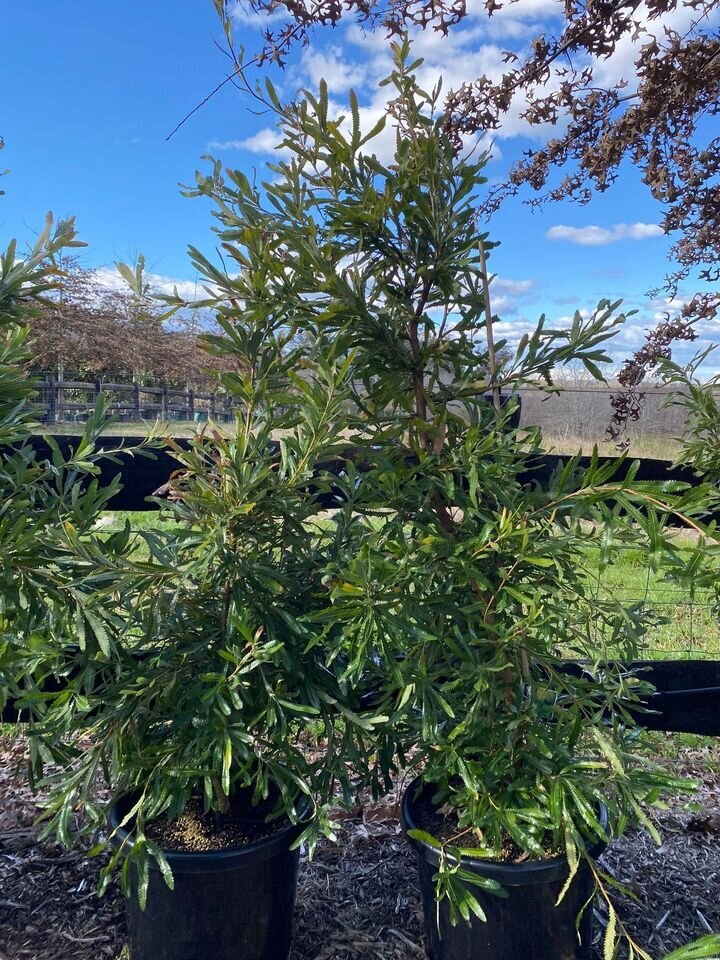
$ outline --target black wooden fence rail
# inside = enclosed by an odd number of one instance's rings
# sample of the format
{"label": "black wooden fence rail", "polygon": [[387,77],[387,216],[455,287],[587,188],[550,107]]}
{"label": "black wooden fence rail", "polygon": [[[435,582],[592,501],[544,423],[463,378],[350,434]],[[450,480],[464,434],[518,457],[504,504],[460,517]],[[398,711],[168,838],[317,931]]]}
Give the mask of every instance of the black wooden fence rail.
{"label": "black wooden fence rail", "polygon": [[[636,714],[637,723],[649,729],[720,736],[720,661],[696,660],[659,660],[633,661],[629,666],[642,672],[642,676],[655,686],[656,692],[643,704],[644,710]],[[147,499],[165,483],[178,464],[168,450],[155,450],[153,459],[124,457],[119,465],[106,460],[101,467],[101,481],[107,484],[116,474],[121,473],[123,488],[108,505],[115,510],[157,510],[157,503]],[[692,469],[680,467],[670,470],[667,461],[645,460],[640,463],[637,480],[678,480],[692,484],[698,482]],[[569,458],[549,455],[537,458],[536,466],[524,479],[541,485],[547,484],[558,462]],[[41,437],[35,437],[32,444],[39,458],[47,456],[50,451],[46,441]],[[77,444],[78,438],[57,436],[56,440],[62,450],[67,450]],[[107,437],[104,442],[107,446],[132,445],[132,438]],[[19,719],[14,704],[10,703],[0,718],[9,722]],[[622,478],[630,468],[631,461],[627,461],[617,475]],[[327,496],[327,506],[336,501],[332,491]],[[188,440],[179,440],[181,447],[187,447]]]}
{"label": "black wooden fence rail", "polygon": [[[158,505],[147,498],[167,481],[170,475],[179,465],[170,450],[160,449],[152,450],[152,457],[123,457],[119,465],[106,460],[100,463],[100,481],[105,485],[119,473],[122,479],[122,490],[110,501],[109,508],[115,510],[149,511],[158,509]],[[667,460],[643,459],[635,478],[642,481],[662,481],[671,480],[696,485],[699,479],[691,468],[679,466],[671,470]],[[544,455],[535,458],[531,468],[519,477],[522,482],[547,486],[558,463],[567,463],[570,457],[562,455]],[[123,436],[108,436],[103,439],[103,446],[115,448],[122,446],[130,448],[139,442],[139,438]],[[79,437],[58,435],[53,438],[64,454],[78,445]],[[50,447],[42,436],[33,437],[32,444],[39,459],[50,456]],[[624,479],[635,461],[629,457],[615,474],[615,479]],[[330,506],[338,501],[331,490],[321,501],[322,505]],[[191,441],[184,438],[177,438],[173,441],[183,449],[188,449]],[[580,467],[589,466],[590,458],[581,458]],[[608,462],[615,458],[600,458],[600,463]],[[720,524],[720,513],[715,518]]]}
{"label": "black wooden fence rail", "polygon": [[123,421],[187,420],[192,421],[210,418],[219,422],[227,422],[235,416],[231,397],[213,392],[199,392],[189,386],[183,389],[167,386],[146,386],[139,383],[112,383],[97,379],[91,382],[59,379],[49,373],[45,379],[35,382],[39,392],[38,405],[41,421],[52,425],[58,422],[84,420],[94,408],[98,398],[105,393],[111,395],[111,412]]}

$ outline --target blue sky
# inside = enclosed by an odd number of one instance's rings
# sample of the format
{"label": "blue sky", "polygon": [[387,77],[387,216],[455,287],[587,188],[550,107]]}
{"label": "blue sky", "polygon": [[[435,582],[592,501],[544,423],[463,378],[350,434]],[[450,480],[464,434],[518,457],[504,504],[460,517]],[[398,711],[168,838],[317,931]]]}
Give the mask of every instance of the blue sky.
{"label": "blue sky", "polygon": [[[83,256],[86,265],[111,268],[115,260],[131,261],[141,251],[157,277],[180,282],[188,293],[195,282],[185,251],[189,243],[209,252],[214,245],[209,204],[181,197],[178,184],[192,182],[202,154],[213,153],[229,165],[251,173],[271,158],[274,135],[266,117],[254,114],[255,102],[229,85],[185,123],[169,142],[165,139],[180,119],[222,79],[229,67],[211,0],[127,0],[122,4],[100,4],[86,0],[37,0],[32,5],[5,4],[0,41],[0,134],[5,140],[0,166],[11,172],[0,180],[0,242],[15,236],[26,241],[51,209],[57,216],[76,215],[81,236],[90,244]],[[666,274],[668,239],[657,232],[661,211],[630,166],[615,187],[583,207],[568,203],[532,211],[515,199],[504,206],[489,228],[502,245],[491,260],[495,272],[494,306],[509,337],[515,337],[543,312],[555,320],[592,307],[601,297],[620,298],[639,312],[624,332],[614,351],[619,361],[642,341],[642,332],[666,306],[645,296]],[[431,32],[417,36],[414,52],[426,58],[422,79],[429,83],[442,73],[446,90],[485,71],[498,71],[502,49],[521,51],[544,27],[552,26],[559,0],[522,0],[488,20],[475,0],[465,27],[445,39]],[[311,45],[293,55],[285,72],[272,74],[282,93],[290,97],[302,85],[315,90],[321,76],[328,81],[331,97],[341,108],[350,86],[355,87],[368,122],[378,115],[384,103],[376,82],[388,73],[389,54],[383,33],[366,37],[356,25],[317,34]],[[538,132],[529,130],[515,112],[495,139],[496,156],[488,166],[488,176],[501,179],[515,157],[538,141]],[[236,41],[256,50],[260,24],[237,10]],[[604,66],[608,76],[623,75],[630,81],[631,51],[621,50],[616,62]]]}

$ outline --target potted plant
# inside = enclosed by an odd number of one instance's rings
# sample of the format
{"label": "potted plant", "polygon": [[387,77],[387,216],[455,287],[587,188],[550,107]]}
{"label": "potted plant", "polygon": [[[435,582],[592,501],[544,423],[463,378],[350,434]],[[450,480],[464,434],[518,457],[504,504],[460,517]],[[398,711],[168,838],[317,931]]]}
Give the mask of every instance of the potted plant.
{"label": "potted plant", "polygon": [[[239,405],[235,436],[209,431],[177,456],[168,512],[178,523],[173,531],[77,538],[78,570],[108,625],[104,647],[51,705],[33,736],[61,764],[48,825],[69,842],[74,813],[85,810],[87,831],[111,821],[102,845],[115,844],[107,874],[121,863],[124,887],[137,893],[130,906],[132,958],[273,957],[287,954],[296,844],[333,831],[326,810],[338,788],[348,796],[360,782],[380,791],[402,762],[422,769],[423,785],[411,787],[404,806],[406,827],[420,854],[432,957],[492,956],[584,956],[591,893],[609,883],[591,856],[634,818],[653,828],[641,804],[675,782],[639,759],[631,713],[646,685],[621,666],[642,647],[644,611],[598,596],[593,544],[606,564],[617,547],[638,543],[680,577],[683,565],[662,527],[671,510],[692,522],[709,501],[709,490],[670,490],[613,479],[617,464],[559,468],[549,490],[521,481],[542,447],[538,430],[513,425],[518,387],[529,382],[552,390],[555,369],[576,360],[599,378],[607,343],[624,319],[608,301],[560,331],[541,321],[513,347],[496,339],[487,261],[492,246],[476,221],[485,158],[459,156],[437,108],[440,89],[421,91],[406,42],[395,46],[389,113],[364,135],[354,93],[347,118],[331,118],[326,86],[285,108],[268,83],[264,102],[277,113],[289,158],[271,165],[272,180],[259,186],[216,163],[191,192],[215,201],[222,261],[190,249],[223,329],[206,344],[237,364],[220,378]],[[537,920],[547,932],[530,943],[508,935]],[[393,158],[381,160],[386,120],[395,125]],[[608,956],[622,927],[609,900]],[[263,838],[245,843],[235,830],[252,822]],[[110,801],[97,798],[100,771],[111,787]],[[567,670],[567,659],[588,657],[586,668]]]}
{"label": "potted plant", "polygon": [[[616,480],[619,462],[559,465],[548,488],[526,482],[543,448],[539,430],[511,423],[521,385],[551,389],[558,368],[577,361],[600,380],[608,343],[624,321],[617,304],[603,301],[588,318],[577,312],[569,328],[553,329],[544,317],[512,346],[496,337],[487,259],[492,248],[475,215],[486,158],[459,153],[437,108],[440,89],[422,91],[407,43],[395,44],[389,113],[364,135],[357,98],[351,92],[348,116],[331,117],[327,86],[284,108],[269,83],[261,96],[279,118],[286,158],[272,165],[273,180],[257,187],[238,171],[199,173],[195,193],[215,200],[224,252],[240,271],[260,276],[247,301],[282,316],[314,351],[348,357],[347,454],[334,482],[354,515],[348,538],[326,567],[331,602],[304,616],[341,645],[347,683],[372,689],[376,738],[375,768],[365,776],[379,789],[400,760],[422,771],[405,795],[402,820],[418,855],[431,958],[581,958],[589,956],[591,904],[596,888],[608,903],[605,956],[614,956],[618,936],[625,935],[632,956],[647,957],[620,922],[606,890],[612,883],[593,859],[609,840],[637,820],[656,835],[644,805],[679,783],[638,753],[642,736],[631,715],[648,686],[624,666],[640,652],[650,619],[642,608],[599,593],[599,575],[618,550],[633,543],[672,576],[683,577],[684,564],[664,527],[671,512],[702,531],[698,518],[714,497],[710,489],[636,483],[632,472]],[[194,263],[213,283],[225,284],[224,275],[195,251]],[[381,160],[386,120],[395,127],[392,159]],[[229,322],[224,349],[240,334]]]}
{"label": "potted plant", "polygon": [[226,307],[218,293],[216,302],[225,336],[208,338],[209,348],[232,356],[235,369],[222,375],[223,386],[238,402],[236,429],[223,435],[212,426],[185,448],[166,440],[177,461],[163,513],[176,524],[145,532],[86,533],[75,538],[75,574],[105,626],[101,643],[90,651],[79,651],[64,689],[51,697],[30,732],[37,756],[58,766],[48,773],[47,827],[65,843],[100,832],[94,852],[109,851],[102,886],[118,867],[128,902],[130,956],[135,960],[195,960],[199,956],[244,960],[282,960],[288,954],[300,842],[312,847],[321,833],[333,834],[327,809],[352,790],[351,762],[364,737],[355,735],[355,725],[371,731],[373,719],[353,713],[354,693],[343,681],[345,666],[331,635],[311,622],[313,612],[327,603],[326,571],[345,542],[354,517],[346,510],[326,525],[321,516],[330,478],[325,465],[334,461],[345,421],[349,361],[296,346],[291,316],[253,300],[253,291],[271,285],[275,259],[267,237],[247,230],[263,264],[222,280]]}

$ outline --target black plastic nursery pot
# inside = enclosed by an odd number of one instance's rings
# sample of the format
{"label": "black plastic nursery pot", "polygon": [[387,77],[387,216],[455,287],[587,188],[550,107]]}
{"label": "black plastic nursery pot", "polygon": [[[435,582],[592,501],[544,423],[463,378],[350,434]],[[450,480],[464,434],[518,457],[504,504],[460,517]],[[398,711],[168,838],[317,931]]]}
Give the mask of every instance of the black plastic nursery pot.
{"label": "black plastic nursery pot", "polygon": [[[487,918],[486,923],[473,915],[470,925],[461,920],[456,926],[451,926],[447,902],[436,903],[433,880],[439,864],[439,852],[428,843],[407,837],[417,856],[430,960],[590,960],[592,938],[592,909],[585,909],[578,926],[577,919],[593,892],[594,880],[589,866],[583,860],[570,887],[559,906],[555,904],[568,876],[568,864],[564,857],[518,863],[497,863],[468,857],[462,859],[462,867],[476,874],[494,879],[505,888],[508,898],[501,898],[472,885],[471,890],[480,903]],[[418,828],[413,813],[421,797],[425,800],[435,789],[418,778],[409,785],[403,797],[401,819],[404,831]],[[590,852],[593,858],[599,856],[606,845],[599,842]],[[607,823],[607,810],[601,809],[601,822]]]}
{"label": "black plastic nursery pot", "polygon": [[[289,850],[304,828],[304,823],[280,828],[269,836],[241,847],[211,852],[164,852],[174,877],[174,889],[170,890],[152,859],[146,909],[141,911],[136,894],[127,900],[129,960],[287,960],[291,942],[299,850]],[[121,801],[109,814],[110,828],[116,831],[112,841],[116,845],[133,843],[125,828],[117,828],[126,812]]]}

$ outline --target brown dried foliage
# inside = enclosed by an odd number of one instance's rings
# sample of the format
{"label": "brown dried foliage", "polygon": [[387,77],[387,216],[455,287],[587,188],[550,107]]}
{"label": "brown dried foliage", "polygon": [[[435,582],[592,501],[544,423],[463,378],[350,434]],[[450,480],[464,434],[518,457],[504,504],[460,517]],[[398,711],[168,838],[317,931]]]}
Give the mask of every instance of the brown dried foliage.
{"label": "brown dried foliage", "polygon": [[[720,137],[711,135],[719,108],[720,72],[719,0],[607,0],[565,0],[563,28],[556,35],[544,34],[535,38],[526,57],[506,52],[507,70],[498,81],[485,75],[449,94],[446,101],[450,133],[460,145],[462,135],[496,131],[516,98],[524,98],[523,117],[531,125],[552,124],[561,132],[539,149],[532,150],[512,169],[509,179],[494,190],[485,206],[488,213],[526,184],[543,195],[529,201],[534,204],[568,197],[585,204],[595,191],[604,191],[617,179],[622,161],[629,160],[638,167],[653,196],[663,204],[663,228],[678,237],[671,253],[678,267],[667,279],[671,291],[695,269],[708,284],[720,282]],[[431,28],[445,35],[468,15],[465,0],[248,0],[252,9],[263,14],[286,10],[289,22],[275,31],[267,30],[258,63],[273,61],[283,64],[293,42],[307,42],[311,28],[337,25],[342,18],[353,16],[370,28],[385,28],[390,38],[411,27]],[[598,67],[629,41],[634,45],[634,61],[628,75],[610,86],[600,83]],[[715,291],[698,295],[682,310],[684,319],[715,317],[720,307],[720,294]],[[551,185],[553,171],[568,166],[571,170],[559,184]],[[496,0],[485,0],[488,17],[504,5]],[[690,23],[681,33],[674,26],[684,14]],[[221,5],[228,15],[231,3],[227,0]]]}
{"label": "brown dried foliage", "polygon": [[112,377],[138,380],[203,384],[212,379],[207,367],[218,368],[220,358],[211,360],[201,346],[199,334],[203,332],[191,316],[175,318],[172,325],[163,322],[163,309],[149,297],[141,303],[128,291],[108,288],[99,283],[95,272],[72,262],[64,265],[65,274],[57,295],[29,319],[32,369],[39,372],[56,371],[68,379],[77,376],[105,379]]}

